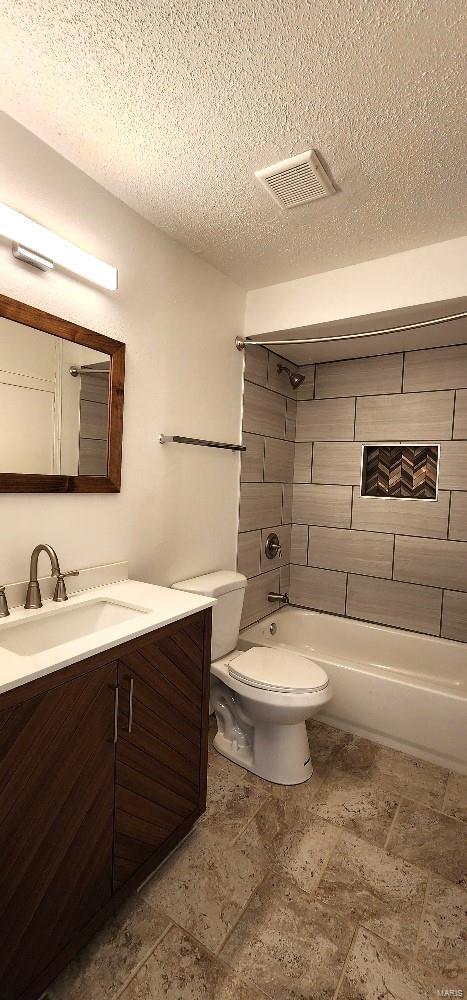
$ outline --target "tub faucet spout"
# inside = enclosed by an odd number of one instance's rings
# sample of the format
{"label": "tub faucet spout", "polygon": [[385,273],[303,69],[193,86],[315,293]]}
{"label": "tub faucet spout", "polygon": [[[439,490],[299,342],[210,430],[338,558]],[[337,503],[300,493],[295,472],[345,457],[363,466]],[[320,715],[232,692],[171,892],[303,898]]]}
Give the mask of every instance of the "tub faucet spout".
{"label": "tub faucet spout", "polygon": [[289,596],[287,592],[283,594],[275,592],[269,592],[268,595],[268,601],[273,603],[278,601],[287,605],[289,604]]}

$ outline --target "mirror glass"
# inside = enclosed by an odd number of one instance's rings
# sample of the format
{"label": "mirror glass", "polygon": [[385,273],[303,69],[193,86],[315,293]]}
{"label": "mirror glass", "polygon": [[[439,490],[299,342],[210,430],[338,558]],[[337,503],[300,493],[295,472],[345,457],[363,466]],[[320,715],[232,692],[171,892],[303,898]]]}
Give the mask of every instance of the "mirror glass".
{"label": "mirror glass", "polygon": [[109,412],[110,356],[0,316],[0,473],[105,477],[107,473]]}

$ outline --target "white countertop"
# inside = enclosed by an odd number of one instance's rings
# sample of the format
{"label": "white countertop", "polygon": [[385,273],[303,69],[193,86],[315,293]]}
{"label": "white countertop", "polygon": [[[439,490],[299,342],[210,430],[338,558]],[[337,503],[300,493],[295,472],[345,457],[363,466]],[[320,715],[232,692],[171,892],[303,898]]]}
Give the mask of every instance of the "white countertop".
{"label": "white countertop", "polygon": [[[50,600],[44,601],[43,607],[37,610],[13,609],[9,617],[0,620],[0,693],[10,690],[76,662],[210,607],[215,604],[215,600],[181,591],[125,579],[121,582],[99,587],[70,596],[66,603],[55,603]],[[52,616],[79,605],[92,603],[107,600],[123,604],[144,612],[127,621],[107,627],[33,655],[19,655],[2,647],[2,631],[10,628],[14,623],[32,619],[38,620],[45,616],[50,620]]]}

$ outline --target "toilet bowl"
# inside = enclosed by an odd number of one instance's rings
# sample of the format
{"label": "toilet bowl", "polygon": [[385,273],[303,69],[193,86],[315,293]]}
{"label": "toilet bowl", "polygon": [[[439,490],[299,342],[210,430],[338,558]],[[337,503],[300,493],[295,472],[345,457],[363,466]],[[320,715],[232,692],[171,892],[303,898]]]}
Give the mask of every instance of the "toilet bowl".
{"label": "toilet bowl", "polygon": [[307,780],[313,772],[305,721],[315,715],[332,695],[326,672],[309,657],[284,649],[254,646],[245,651],[237,649],[246,578],[238,573],[221,571],[179,582],[173,586],[178,589],[216,598],[213,613],[211,680],[210,704],[216,716],[218,730],[213,745],[221,754],[246,769],[269,781],[281,784],[296,784]]}

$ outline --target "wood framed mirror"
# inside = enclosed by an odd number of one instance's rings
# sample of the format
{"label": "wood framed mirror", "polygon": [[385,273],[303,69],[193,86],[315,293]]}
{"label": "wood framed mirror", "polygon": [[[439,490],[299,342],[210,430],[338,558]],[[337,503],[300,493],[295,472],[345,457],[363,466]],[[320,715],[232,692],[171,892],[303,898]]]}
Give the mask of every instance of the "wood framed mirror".
{"label": "wood framed mirror", "polygon": [[125,344],[0,294],[0,492],[93,493],[120,492],[121,476],[125,353]]}

